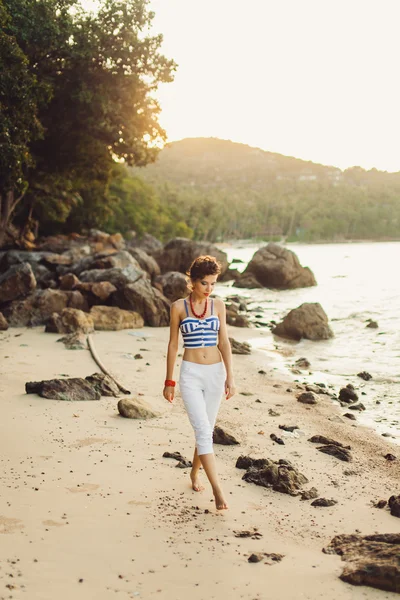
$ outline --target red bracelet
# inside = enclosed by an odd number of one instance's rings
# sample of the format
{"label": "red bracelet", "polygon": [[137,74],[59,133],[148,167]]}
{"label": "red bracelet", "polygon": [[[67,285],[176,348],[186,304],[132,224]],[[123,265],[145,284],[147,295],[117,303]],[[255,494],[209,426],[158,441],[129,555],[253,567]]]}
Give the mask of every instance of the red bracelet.
{"label": "red bracelet", "polygon": [[165,380],[165,384],[164,382],[165,387],[175,387],[176,383],[175,381],[171,380]]}

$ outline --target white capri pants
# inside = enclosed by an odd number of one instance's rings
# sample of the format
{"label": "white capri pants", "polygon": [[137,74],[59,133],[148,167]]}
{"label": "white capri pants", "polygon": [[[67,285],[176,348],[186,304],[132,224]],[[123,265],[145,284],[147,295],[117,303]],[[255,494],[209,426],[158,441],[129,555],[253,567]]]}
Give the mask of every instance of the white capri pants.
{"label": "white capri pants", "polygon": [[187,361],[182,361],[179,382],[181,395],[191,424],[194,430],[198,455],[208,454],[213,453],[213,431],[225,386],[226,374],[224,363],[220,362],[208,365],[195,363]]}

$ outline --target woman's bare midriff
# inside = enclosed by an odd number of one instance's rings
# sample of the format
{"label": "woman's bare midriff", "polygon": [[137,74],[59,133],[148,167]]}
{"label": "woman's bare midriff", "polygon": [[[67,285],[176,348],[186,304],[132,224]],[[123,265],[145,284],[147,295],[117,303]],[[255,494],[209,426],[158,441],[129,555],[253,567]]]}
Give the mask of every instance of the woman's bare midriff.
{"label": "woman's bare midriff", "polygon": [[208,365],[217,363],[222,361],[221,353],[216,345],[212,347],[194,348],[187,348],[184,350],[183,359],[184,361]]}

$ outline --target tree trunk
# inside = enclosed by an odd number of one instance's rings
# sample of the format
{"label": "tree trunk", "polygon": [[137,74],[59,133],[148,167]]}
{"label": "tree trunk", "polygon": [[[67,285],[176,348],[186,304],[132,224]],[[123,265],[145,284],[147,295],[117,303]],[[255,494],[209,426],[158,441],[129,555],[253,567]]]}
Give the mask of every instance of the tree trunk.
{"label": "tree trunk", "polygon": [[4,194],[0,194],[0,248],[5,244],[7,236],[8,229],[11,222],[11,218],[14,211],[17,205],[23,197],[23,193],[22,195],[15,199],[14,190],[10,190]]}

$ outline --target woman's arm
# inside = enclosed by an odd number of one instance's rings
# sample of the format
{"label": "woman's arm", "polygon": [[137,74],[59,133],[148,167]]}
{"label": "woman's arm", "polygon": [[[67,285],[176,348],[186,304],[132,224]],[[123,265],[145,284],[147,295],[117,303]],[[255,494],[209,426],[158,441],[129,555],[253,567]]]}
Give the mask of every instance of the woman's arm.
{"label": "woman's arm", "polygon": [[[170,316],[170,337],[168,346],[167,357],[166,380],[172,380],[178,348],[179,330],[179,309],[176,302],[171,305]],[[165,386],[163,392],[164,398],[170,402],[172,402],[174,398],[174,387],[170,386]]]}
{"label": "woman's arm", "polygon": [[220,323],[219,338],[218,347],[220,351],[226,368],[227,376],[225,386],[226,399],[230,398],[236,393],[232,365],[232,357],[231,346],[228,335],[226,321],[226,310],[224,302],[220,299],[216,299],[216,301]]}

